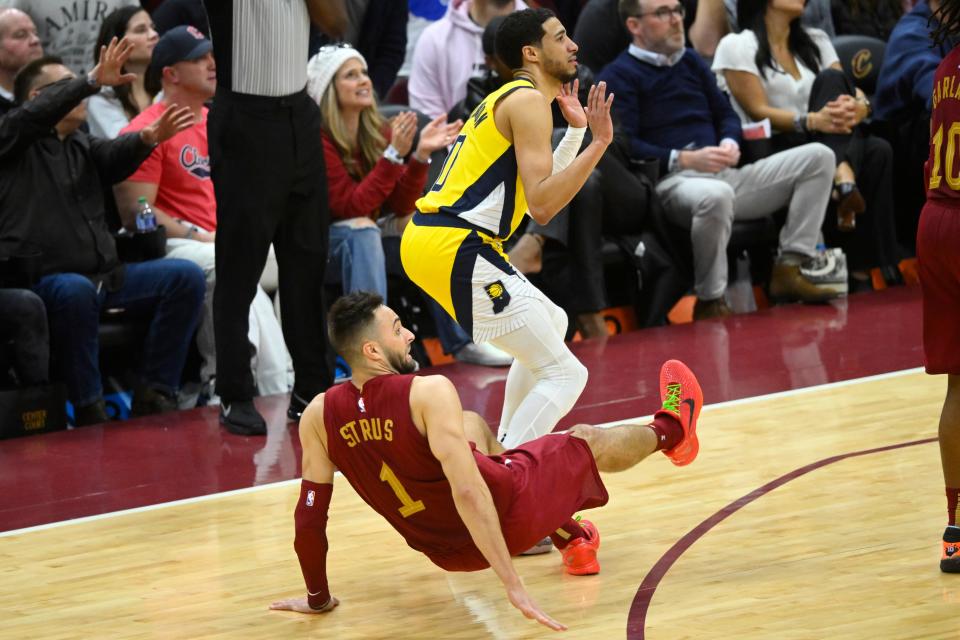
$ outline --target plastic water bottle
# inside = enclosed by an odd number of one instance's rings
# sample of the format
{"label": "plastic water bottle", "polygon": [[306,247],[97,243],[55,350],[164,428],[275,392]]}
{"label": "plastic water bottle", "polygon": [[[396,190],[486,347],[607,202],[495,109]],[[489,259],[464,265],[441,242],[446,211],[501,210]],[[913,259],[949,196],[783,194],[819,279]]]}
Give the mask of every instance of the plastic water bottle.
{"label": "plastic water bottle", "polygon": [[144,196],[138,199],[138,205],[136,215],[136,223],[137,233],[147,233],[156,230],[156,218],[152,209]]}

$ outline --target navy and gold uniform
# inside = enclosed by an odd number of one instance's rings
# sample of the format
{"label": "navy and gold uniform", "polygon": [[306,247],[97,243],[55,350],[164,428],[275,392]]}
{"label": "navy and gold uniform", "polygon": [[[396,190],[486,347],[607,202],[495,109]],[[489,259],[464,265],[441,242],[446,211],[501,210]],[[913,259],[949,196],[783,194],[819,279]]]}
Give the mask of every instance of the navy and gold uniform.
{"label": "navy and gold uniform", "polygon": [[528,210],[513,145],[498,130],[494,121],[494,109],[498,102],[514,91],[535,88],[530,80],[522,79],[507,83],[478,105],[461,130],[447,157],[435,183],[426,195],[417,201],[417,212],[405,229],[401,245],[401,260],[408,277],[439,303],[478,342],[494,339],[523,325],[522,313],[531,297],[546,300],[544,296],[512,268],[502,248],[502,243],[516,230]]}

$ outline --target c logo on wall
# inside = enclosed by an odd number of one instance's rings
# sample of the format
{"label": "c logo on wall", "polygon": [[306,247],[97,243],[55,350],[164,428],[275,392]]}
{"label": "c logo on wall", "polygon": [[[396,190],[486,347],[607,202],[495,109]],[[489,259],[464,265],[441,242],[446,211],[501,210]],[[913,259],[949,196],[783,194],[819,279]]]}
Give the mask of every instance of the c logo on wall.
{"label": "c logo on wall", "polygon": [[853,76],[857,79],[862,79],[869,75],[873,69],[872,54],[870,50],[865,48],[858,51],[851,57],[851,68]]}

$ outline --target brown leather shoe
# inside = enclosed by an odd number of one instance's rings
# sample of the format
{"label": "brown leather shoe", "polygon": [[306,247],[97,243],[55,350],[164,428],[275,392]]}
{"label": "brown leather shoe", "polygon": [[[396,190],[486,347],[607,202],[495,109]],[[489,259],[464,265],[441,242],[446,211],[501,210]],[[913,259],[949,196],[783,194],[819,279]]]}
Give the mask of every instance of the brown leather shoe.
{"label": "brown leather shoe", "polygon": [[147,385],[140,385],[135,389],[131,409],[131,416],[136,417],[156,414],[178,410],[176,398],[167,395],[159,391],[146,386]]}
{"label": "brown leather shoe", "polygon": [[697,299],[693,311],[693,319],[696,321],[717,318],[722,318],[733,315],[732,310],[727,306],[723,297],[713,300],[707,300]]}
{"label": "brown leather shoe", "polygon": [[770,299],[779,302],[793,302],[798,301],[806,303],[813,303],[826,302],[839,296],[838,292],[814,285],[801,274],[799,265],[794,265],[779,263],[773,266],[769,289]]}

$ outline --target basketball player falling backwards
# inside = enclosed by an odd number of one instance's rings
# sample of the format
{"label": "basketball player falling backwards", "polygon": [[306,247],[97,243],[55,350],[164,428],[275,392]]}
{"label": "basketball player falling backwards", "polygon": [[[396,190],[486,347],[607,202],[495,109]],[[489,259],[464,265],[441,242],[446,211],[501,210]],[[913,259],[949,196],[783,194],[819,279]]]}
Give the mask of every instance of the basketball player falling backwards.
{"label": "basketball player falling backwards", "polygon": [[317,396],[304,412],[299,429],[303,451],[301,492],[295,511],[295,545],[308,595],[272,603],[271,608],[309,613],[326,613],[340,604],[328,587],[326,523],[335,470],[339,470],[364,501],[382,516],[416,550],[447,571],[474,571],[491,567],[503,583],[509,602],[526,616],[557,631],[566,628],[541,610],[526,590],[510,558],[548,534],[561,552],[566,573],[577,575],[598,574],[599,531],[592,523],[571,518],[576,511],[605,505],[608,496],[598,472],[626,471],[659,449],[678,465],[691,464],[700,449],[695,431],[702,402],[702,392],[693,373],[678,360],[667,361],[660,370],[661,407],[649,425],[627,424],[604,429],[580,424],[565,432],[545,435],[505,452],[481,417],[462,410],[458,393],[448,379],[439,375],[414,377],[410,347],[414,335],[402,326],[398,317],[376,294],[357,292],[338,299],[328,314],[331,342],[352,368],[353,379]]}

